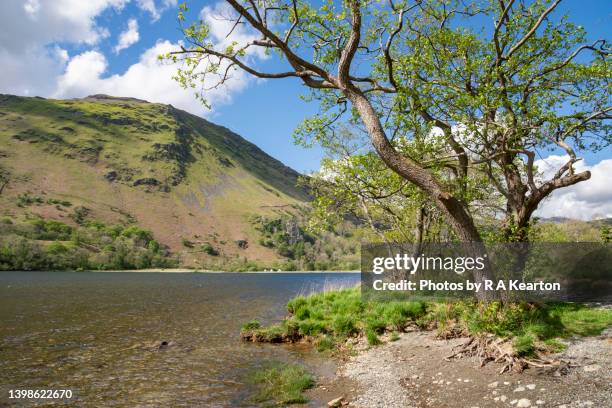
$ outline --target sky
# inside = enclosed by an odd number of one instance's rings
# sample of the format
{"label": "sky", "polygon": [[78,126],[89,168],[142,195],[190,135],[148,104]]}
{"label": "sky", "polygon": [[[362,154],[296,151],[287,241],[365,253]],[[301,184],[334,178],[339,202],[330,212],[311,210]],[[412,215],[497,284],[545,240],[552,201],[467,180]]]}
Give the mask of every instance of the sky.
{"label": "sky", "polygon": [[[212,91],[206,96],[213,106],[210,111],[193,97],[193,93],[182,89],[171,78],[176,68],[158,63],[157,55],[176,47],[181,38],[176,19],[178,0],[2,0],[0,6],[0,93],[59,98],[83,97],[95,93],[136,97],[153,102],[168,103],[229,128],[257,145],[269,154],[301,172],[306,173],[317,170],[323,154],[318,147],[307,149],[293,144],[292,132],[304,118],[316,112],[316,105],[302,101],[298,96],[306,91],[297,79],[269,80],[256,79],[243,74],[236,74],[225,88]],[[557,193],[539,211],[539,216],[564,216],[587,219],[605,216],[612,217],[612,188],[606,177],[612,170],[612,150],[608,149],[595,154],[585,154],[581,165],[593,172],[593,180]],[[558,12],[568,12],[573,22],[584,26],[592,39],[611,37],[612,9],[610,0],[564,0]],[[224,43],[225,26],[213,18],[224,7],[221,1],[189,1],[190,10],[212,24],[214,41]],[[255,54],[248,57],[258,67],[275,68],[275,63],[264,56]],[[554,154],[540,159],[542,168],[563,159]],[[247,37],[250,33],[238,30],[237,35]],[[596,182],[601,176],[603,183]]]}

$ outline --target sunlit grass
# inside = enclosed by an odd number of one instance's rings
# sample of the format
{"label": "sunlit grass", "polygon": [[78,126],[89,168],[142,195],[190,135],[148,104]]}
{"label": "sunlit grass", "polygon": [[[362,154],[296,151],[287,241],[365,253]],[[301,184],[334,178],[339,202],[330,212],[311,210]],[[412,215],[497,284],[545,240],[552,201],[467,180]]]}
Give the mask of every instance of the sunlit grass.
{"label": "sunlit grass", "polygon": [[305,403],[309,401],[303,392],[315,385],[314,377],[306,371],[303,367],[298,365],[278,362],[272,362],[259,369],[255,370],[249,374],[247,380],[255,389],[253,394],[251,400],[269,407],[284,406],[288,404],[301,403]]}

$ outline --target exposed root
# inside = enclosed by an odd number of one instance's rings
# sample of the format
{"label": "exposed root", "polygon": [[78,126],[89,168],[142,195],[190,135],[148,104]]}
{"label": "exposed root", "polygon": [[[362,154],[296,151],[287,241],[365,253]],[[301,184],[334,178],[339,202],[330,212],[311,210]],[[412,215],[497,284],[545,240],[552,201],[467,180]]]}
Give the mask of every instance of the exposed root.
{"label": "exposed root", "polygon": [[471,336],[465,343],[458,346],[452,351],[454,353],[444,358],[449,361],[455,358],[470,357],[478,357],[480,361],[480,368],[490,362],[504,364],[498,374],[514,371],[519,373],[530,367],[549,369],[557,369],[571,367],[568,362],[561,360],[549,360],[541,358],[526,358],[517,355],[510,340],[501,339],[491,335],[485,336]]}

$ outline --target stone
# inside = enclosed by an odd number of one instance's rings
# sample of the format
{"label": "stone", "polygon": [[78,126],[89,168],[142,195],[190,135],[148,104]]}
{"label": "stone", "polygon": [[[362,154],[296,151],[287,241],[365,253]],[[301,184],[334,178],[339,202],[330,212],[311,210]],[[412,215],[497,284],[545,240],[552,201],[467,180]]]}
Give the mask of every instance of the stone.
{"label": "stone", "polygon": [[583,370],[586,372],[593,372],[597,371],[601,369],[601,366],[597,364],[591,364],[593,365],[588,365],[583,367]]}
{"label": "stone", "polygon": [[507,399],[508,398],[504,395],[503,395],[499,397],[501,402],[505,402]]}
{"label": "stone", "polygon": [[494,381],[496,382],[493,382],[489,384],[488,385],[489,388],[496,388],[498,386],[499,382],[498,381]]}
{"label": "stone", "polygon": [[521,386],[520,386],[516,388],[515,387],[514,392],[521,392],[525,391],[525,387]]}
{"label": "stone", "polygon": [[327,404],[328,407],[333,408],[338,408],[342,406],[344,400],[344,396],[341,396],[339,397],[329,401]]}
{"label": "stone", "polygon": [[545,402],[542,400],[536,400],[536,405],[543,405]]}
{"label": "stone", "polygon": [[516,407],[518,408],[528,408],[532,406],[531,403],[532,402],[528,399],[525,398],[518,400]]}
{"label": "stone", "polygon": [[536,386],[535,384],[528,384],[527,386],[526,384],[526,388],[530,390],[534,390]]}

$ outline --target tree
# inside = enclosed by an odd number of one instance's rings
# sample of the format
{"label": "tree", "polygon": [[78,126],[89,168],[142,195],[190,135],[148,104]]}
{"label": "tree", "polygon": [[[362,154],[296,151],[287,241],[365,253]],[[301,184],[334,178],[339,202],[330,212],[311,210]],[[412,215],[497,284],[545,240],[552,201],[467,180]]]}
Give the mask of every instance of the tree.
{"label": "tree", "polygon": [[[553,191],[589,179],[589,171],[575,173],[574,165],[580,159],[575,151],[587,148],[595,150],[610,144],[610,52],[603,39],[585,45],[585,31],[562,18],[550,18],[561,0],[480,0],[466,5],[460,0],[416,0],[412,2],[388,2],[349,0],[339,3],[328,0],[317,9],[307,2],[295,0],[227,0],[228,35],[245,27],[251,35],[247,40],[221,46],[211,40],[209,27],[201,21],[182,27],[186,45],[164,57],[183,64],[176,77],[185,88],[203,84],[218,86],[228,80],[235,69],[263,79],[295,78],[301,80],[321,106],[320,114],[306,121],[297,132],[323,142],[345,118],[361,125],[380,159],[399,176],[418,187],[433,202],[461,241],[482,242],[466,200],[471,174],[483,173],[505,201],[506,240],[526,240],[530,218],[540,202]],[[535,161],[538,152],[556,147],[565,150],[568,159],[549,179],[539,181]],[[275,56],[289,67],[284,72],[259,71],[248,57],[259,51]],[[411,157],[398,147],[405,143],[419,147]],[[443,176],[429,169],[429,161],[449,170]],[[185,24],[187,7],[182,5],[178,20]],[[206,87],[199,95],[205,101]]]}

